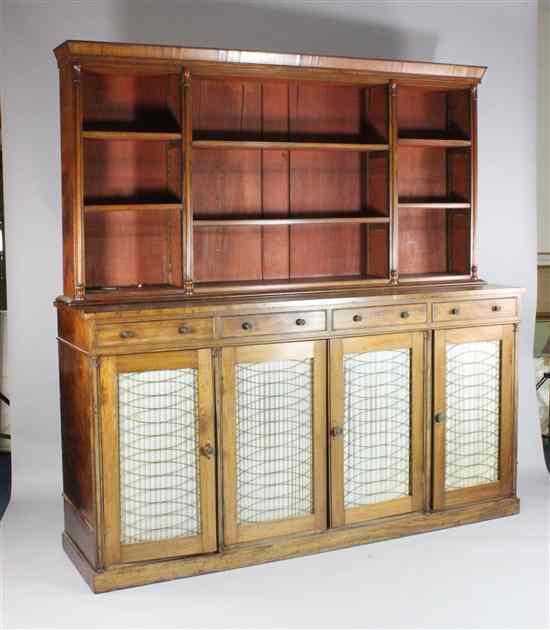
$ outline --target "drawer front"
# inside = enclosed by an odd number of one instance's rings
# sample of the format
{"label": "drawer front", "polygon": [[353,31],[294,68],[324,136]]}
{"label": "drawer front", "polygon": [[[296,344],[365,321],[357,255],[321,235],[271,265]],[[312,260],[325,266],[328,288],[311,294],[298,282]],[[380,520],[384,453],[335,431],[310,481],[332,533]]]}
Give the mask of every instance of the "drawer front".
{"label": "drawer front", "polygon": [[517,301],[513,298],[505,298],[503,299],[464,301],[437,303],[433,305],[433,316],[434,322],[445,322],[471,320],[488,320],[515,317],[517,314]]}
{"label": "drawer front", "polygon": [[213,334],[213,320],[209,318],[202,319],[182,319],[166,321],[137,322],[125,324],[109,324],[98,327],[97,332],[97,345],[101,347],[108,347],[117,345],[136,345],[146,343],[157,343],[180,341],[192,341],[211,338]]}
{"label": "drawer front", "polygon": [[427,308],[425,304],[410,304],[408,305],[402,305],[375,307],[366,307],[354,309],[341,309],[333,311],[333,326],[335,330],[354,329],[369,327],[421,324],[427,322]]}
{"label": "drawer front", "polygon": [[326,330],[326,311],[311,311],[309,312],[300,312],[254,315],[223,318],[221,322],[221,337],[243,337],[259,335],[269,335],[285,333],[293,333],[316,332]]}

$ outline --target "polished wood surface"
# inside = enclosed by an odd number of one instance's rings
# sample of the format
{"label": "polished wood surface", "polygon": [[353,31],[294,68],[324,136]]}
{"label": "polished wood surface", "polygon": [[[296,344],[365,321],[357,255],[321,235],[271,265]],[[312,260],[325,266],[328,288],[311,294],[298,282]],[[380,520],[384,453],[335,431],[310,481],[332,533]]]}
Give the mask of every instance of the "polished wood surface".
{"label": "polished wood surface", "polygon": [[96,539],[97,523],[96,489],[98,482],[96,474],[97,440],[96,414],[93,398],[94,379],[92,362],[86,355],[65,344],[59,344],[59,353],[61,420],[61,435],[63,458],[63,489],[65,500],[65,529],[79,545],[90,563],[97,565],[99,552]]}
{"label": "polished wood surface", "polygon": [[306,312],[293,312],[259,316],[255,315],[222,318],[219,327],[221,337],[247,337],[259,335],[267,335],[303,332],[308,333],[326,330],[326,313],[322,311],[308,311]]}
{"label": "polished wood surface", "polygon": [[350,309],[337,309],[333,311],[333,328],[336,330],[369,329],[377,326],[399,326],[397,325],[410,326],[416,324],[422,324],[427,322],[427,314],[426,305],[422,304],[411,304],[413,305],[393,306],[373,307]]}
{"label": "polished wood surface", "polygon": [[481,80],[487,68],[481,66],[471,66],[398,60],[364,59],[318,55],[203,48],[192,48],[132,43],[114,43],[67,40],[56,48],[54,52],[60,64],[65,63],[74,56],[80,58],[84,56],[123,60],[133,60],[137,59],[153,62],[166,62],[178,65],[183,62],[190,64],[194,62],[225,64],[263,65],[266,70],[271,66],[288,66],[303,69],[326,69],[339,71],[348,70],[355,72],[374,72],[383,76],[411,75],[417,79],[423,75],[429,77],[434,76],[466,79],[475,83]]}
{"label": "polished wood surface", "polygon": [[517,302],[513,299],[499,299],[495,300],[482,300],[440,303],[433,305],[433,318],[435,322],[442,321],[446,322],[470,320],[475,321],[482,319],[509,317],[515,317],[517,313]]}
{"label": "polished wood surface", "polygon": [[106,348],[122,344],[130,347],[142,344],[150,345],[157,343],[169,344],[183,338],[187,341],[202,341],[211,339],[213,335],[213,320],[209,318],[201,318],[175,320],[152,322],[141,322],[122,325],[118,324],[98,326],[97,331],[97,345]]}

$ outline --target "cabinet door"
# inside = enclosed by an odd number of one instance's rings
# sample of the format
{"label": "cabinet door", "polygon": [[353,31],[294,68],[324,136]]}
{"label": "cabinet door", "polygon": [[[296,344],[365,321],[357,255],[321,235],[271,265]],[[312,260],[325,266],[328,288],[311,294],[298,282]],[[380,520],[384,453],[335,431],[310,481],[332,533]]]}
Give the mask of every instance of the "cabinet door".
{"label": "cabinet door", "polygon": [[222,352],[223,374],[223,434],[224,541],[227,545],[281,535],[325,529],[326,525],[326,343],[318,341],[226,348]]}
{"label": "cabinet door", "polygon": [[102,448],[104,506],[104,559],[106,565],[215,551],[217,547],[216,530],[214,424],[212,361],[210,349],[101,358],[100,372]]}
{"label": "cabinet door", "polygon": [[330,369],[331,395],[330,435],[331,481],[331,526],[336,527],[382,517],[422,510],[424,498],[424,392],[425,386],[424,363],[424,332],[413,332],[331,340]]}
{"label": "cabinet door", "polygon": [[463,329],[436,331],[435,336],[434,361],[434,409],[433,440],[434,450],[433,503],[435,510],[490,498],[512,494],[514,434],[514,334],[512,324]]}

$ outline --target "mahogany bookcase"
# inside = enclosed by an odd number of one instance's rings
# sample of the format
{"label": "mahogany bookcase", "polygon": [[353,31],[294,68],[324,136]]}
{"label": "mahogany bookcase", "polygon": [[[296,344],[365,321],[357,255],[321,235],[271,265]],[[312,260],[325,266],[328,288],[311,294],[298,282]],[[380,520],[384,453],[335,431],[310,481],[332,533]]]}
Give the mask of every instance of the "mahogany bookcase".
{"label": "mahogany bookcase", "polygon": [[512,514],[520,509],[515,489],[516,431],[516,342],[521,289],[491,286],[479,279],[476,260],[477,90],[486,68],[445,64],[161,46],[69,41],[55,49],[60,71],[64,289],[55,304],[58,310],[65,515],[64,549],[96,592],[295,556]]}

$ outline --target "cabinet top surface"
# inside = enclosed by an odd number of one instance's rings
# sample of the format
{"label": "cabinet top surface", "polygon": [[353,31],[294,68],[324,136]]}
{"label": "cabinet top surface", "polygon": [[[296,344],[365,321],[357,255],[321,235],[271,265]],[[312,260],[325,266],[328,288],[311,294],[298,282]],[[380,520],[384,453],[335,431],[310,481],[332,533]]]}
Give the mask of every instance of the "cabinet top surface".
{"label": "cabinet top surface", "polygon": [[435,77],[466,80],[475,83],[480,82],[485,73],[487,67],[418,61],[356,58],[313,54],[223,49],[127,43],[95,42],[68,40],[55,48],[54,52],[60,64],[77,58],[82,59],[113,61],[135,60],[176,64],[189,63],[214,63],[219,64],[260,66],[265,68],[285,66],[305,70],[334,70],[397,76]]}
{"label": "cabinet top surface", "polygon": [[380,287],[359,291],[345,290],[320,293],[314,292],[296,295],[288,294],[268,295],[208,297],[195,297],[182,300],[171,300],[152,302],[148,300],[132,302],[94,303],[87,301],[69,301],[62,295],[53,303],[57,308],[69,306],[87,312],[136,311],[162,309],[180,309],[229,308],[249,305],[255,308],[292,308],[322,306],[343,306],[348,303],[383,304],[433,300],[480,299],[494,297],[520,296],[526,290],[521,288],[486,284],[479,286],[412,287],[408,288]]}

